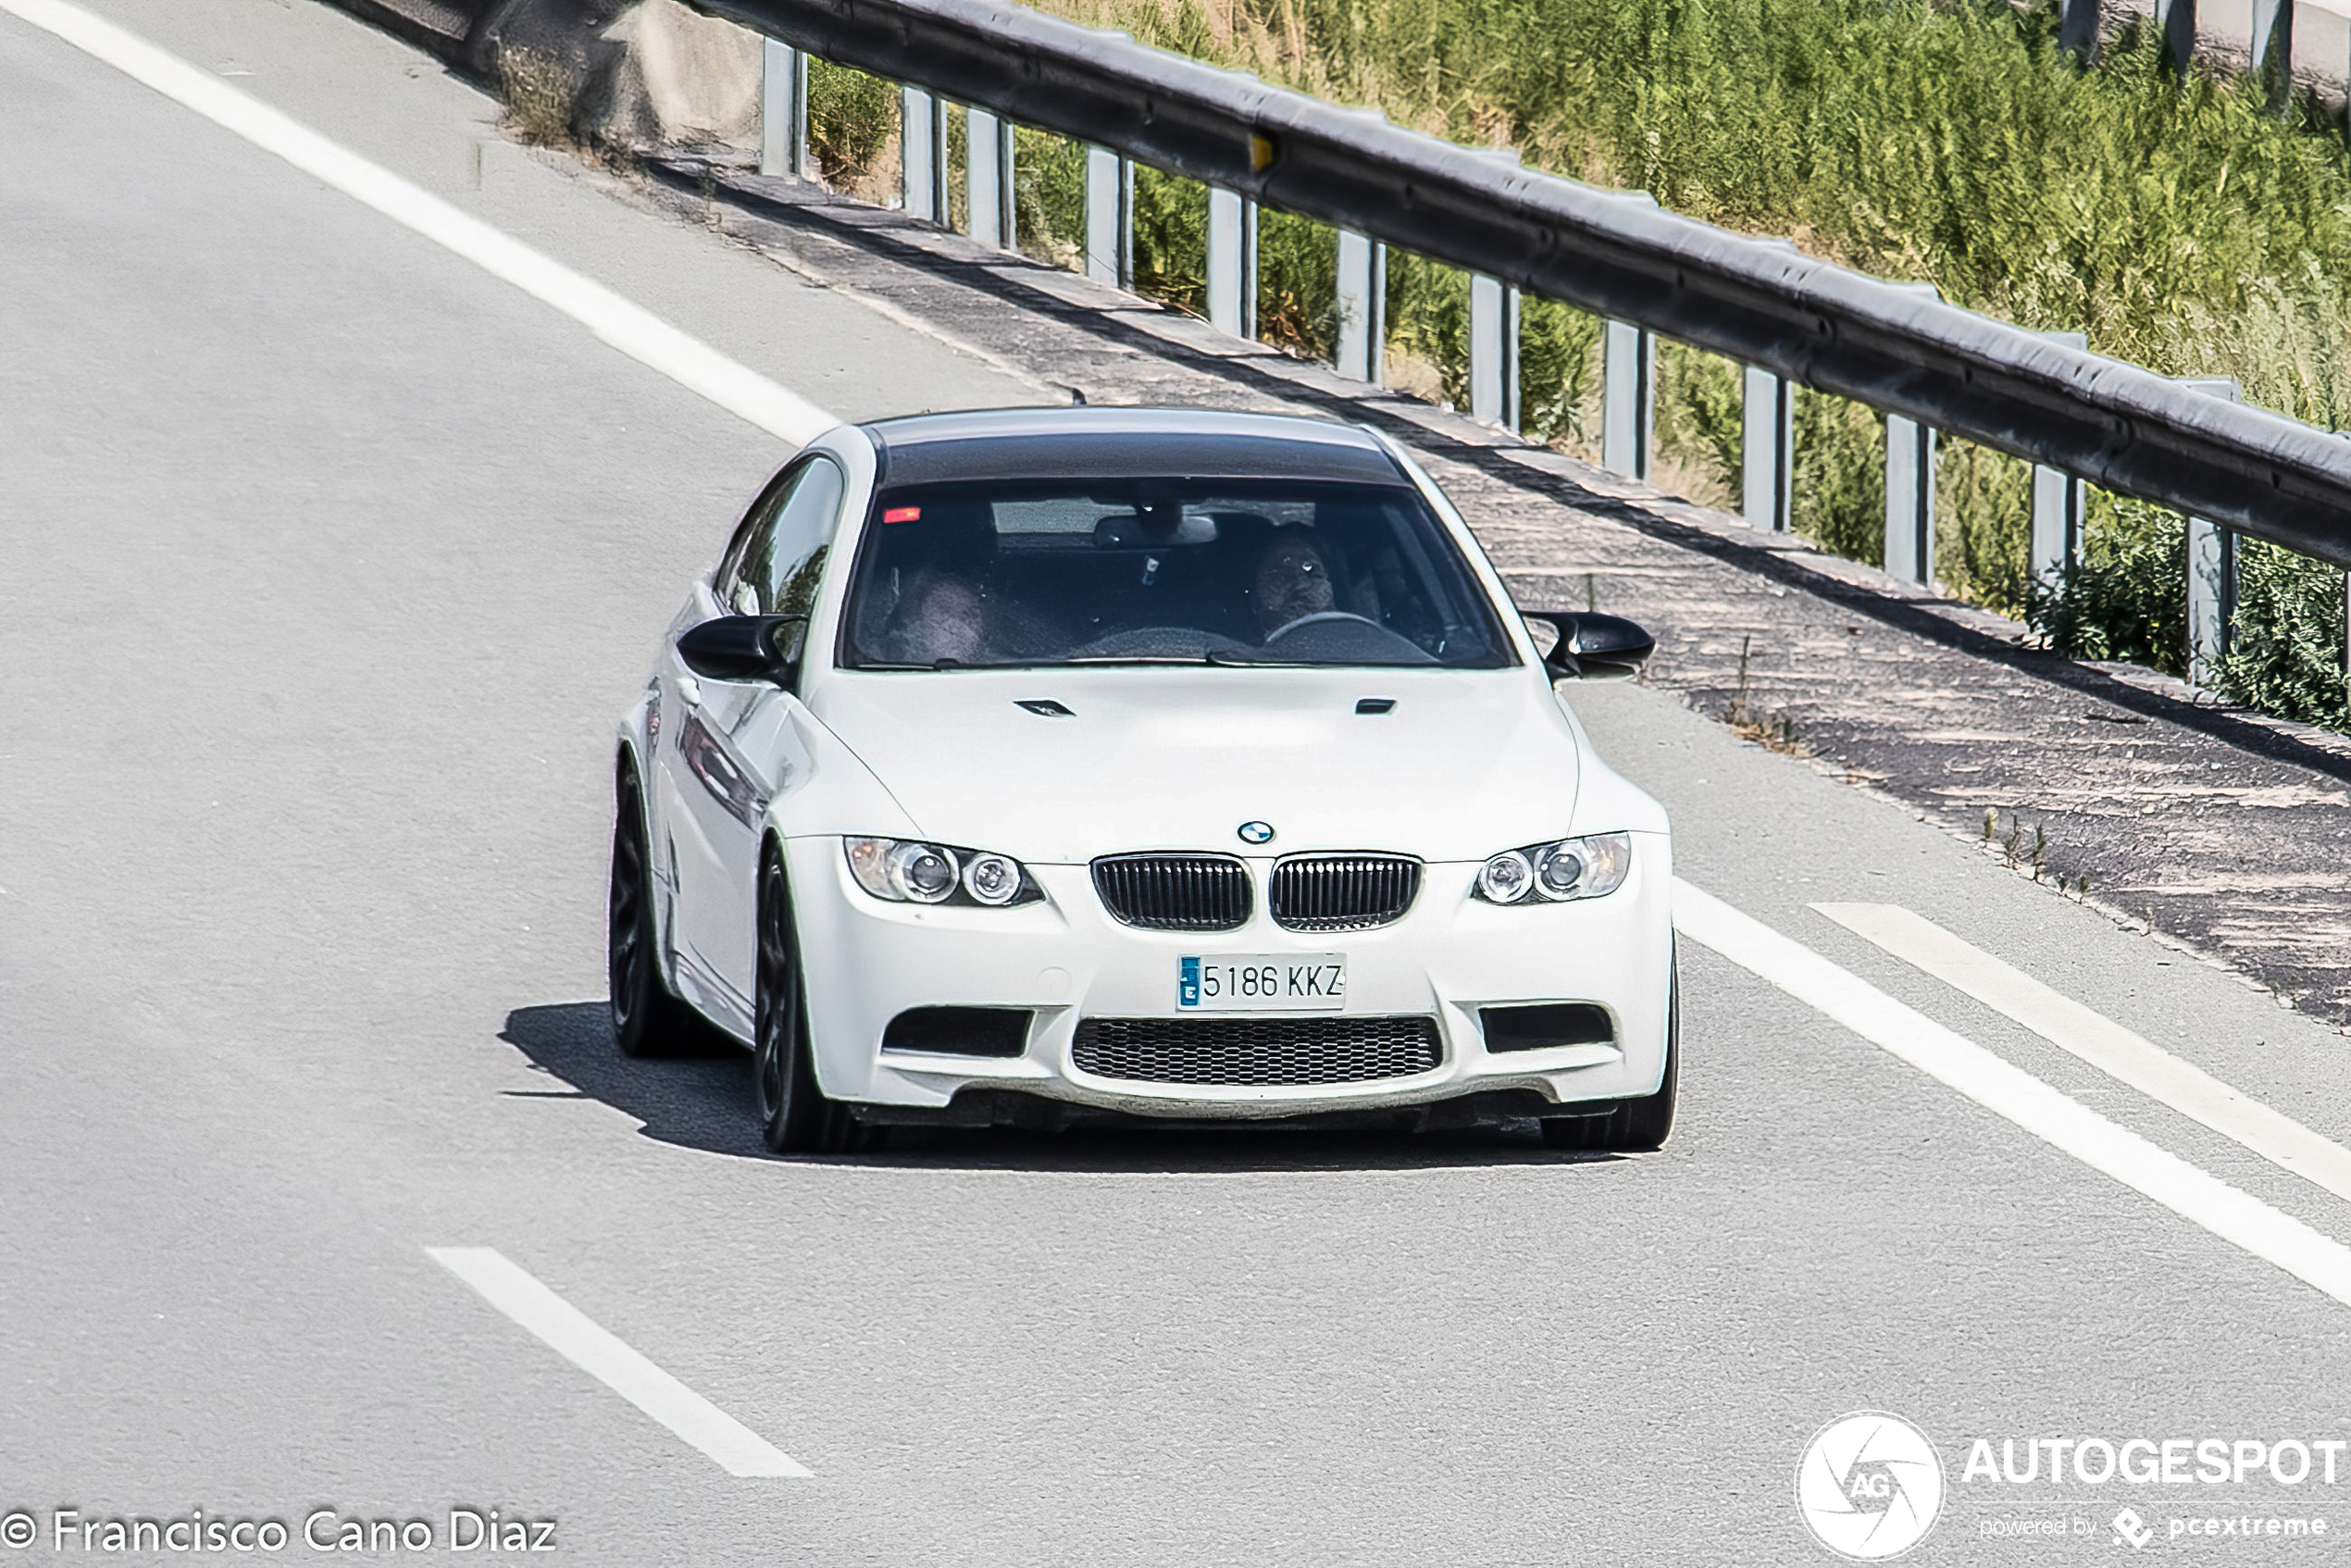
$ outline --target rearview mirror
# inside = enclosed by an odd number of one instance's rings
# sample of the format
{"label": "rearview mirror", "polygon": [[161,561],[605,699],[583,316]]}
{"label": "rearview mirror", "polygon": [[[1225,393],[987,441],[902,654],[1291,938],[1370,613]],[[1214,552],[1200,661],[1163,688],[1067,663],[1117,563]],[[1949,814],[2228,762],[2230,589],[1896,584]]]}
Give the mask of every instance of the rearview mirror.
{"label": "rearview mirror", "polygon": [[697,625],[680,637],[676,647],[680,660],[693,674],[707,678],[729,681],[769,680],[779,686],[789,686],[796,670],[808,625],[805,616],[722,616]]}
{"label": "rearview mirror", "polygon": [[1559,638],[1543,660],[1553,678],[1617,679],[1633,678],[1655,650],[1655,640],[1642,627],[1626,618],[1596,613],[1526,611],[1521,613],[1527,623],[1545,622],[1555,628]]}

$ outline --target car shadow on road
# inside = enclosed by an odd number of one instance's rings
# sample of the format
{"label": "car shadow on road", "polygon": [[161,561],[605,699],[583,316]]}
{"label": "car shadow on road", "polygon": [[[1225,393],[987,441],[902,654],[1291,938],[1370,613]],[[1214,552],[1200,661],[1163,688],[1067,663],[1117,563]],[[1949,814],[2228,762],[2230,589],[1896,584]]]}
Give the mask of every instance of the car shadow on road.
{"label": "car shadow on road", "polygon": [[[714,1034],[689,1054],[653,1061],[624,1057],[615,1040],[605,1002],[519,1007],[509,1013],[499,1038],[519,1049],[536,1067],[577,1093],[605,1102],[641,1123],[644,1136],[685,1148],[748,1157],[769,1157],[752,1119],[748,1055],[735,1044]],[[562,1090],[507,1091],[519,1097]]]}
{"label": "car shadow on road", "polygon": [[[889,1147],[874,1153],[811,1159],[808,1163],[906,1170],[1004,1170],[1108,1175],[1400,1170],[1615,1164],[1618,1157],[1557,1151],[1543,1146],[1530,1123],[1523,1131],[1404,1133],[1242,1127],[1226,1130],[1125,1128],[1036,1133],[1009,1129],[893,1129]],[[517,1097],[583,1095],[604,1102],[640,1122],[644,1136],[686,1149],[765,1160],[780,1160],[763,1146],[753,1123],[746,1055],[731,1042],[715,1038],[692,1055],[641,1061],[622,1056],[614,1040],[605,1002],[598,1002],[518,1007],[508,1014],[499,1038],[519,1049],[536,1067],[570,1089],[505,1091]]]}

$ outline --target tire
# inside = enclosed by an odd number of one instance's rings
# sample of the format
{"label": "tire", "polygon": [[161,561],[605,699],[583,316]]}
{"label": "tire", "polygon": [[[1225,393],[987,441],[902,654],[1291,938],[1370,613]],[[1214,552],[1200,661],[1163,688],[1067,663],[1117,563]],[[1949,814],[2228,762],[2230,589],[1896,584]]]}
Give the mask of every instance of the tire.
{"label": "tire", "polygon": [[641,795],[632,772],[623,769],[618,784],[608,902],[608,997],[613,1031],[620,1051],[632,1058],[654,1058],[689,1053],[703,1037],[699,1019],[669,989],[661,974]]}
{"label": "tire", "polygon": [[827,1098],[816,1081],[790,891],[778,852],[771,844],[763,854],[758,892],[758,930],[753,1071],[754,1103],[764,1143],[777,1153],[841,1153],[874,1148],[880,1142],[877,1130],[865,1127],[844,1103]]}
{"label": "tire", "polygon": [[1671,1137],[1675,1114],[1680,1059],[1678,961],[1671,969],[1666,1056],[1661,1086],[1652,1094],[1618,1102],[1605,1114],[1547,1118],[1541,1125],[1545,1144],[1556,1149],[1598,1153],[1657,1152]]}

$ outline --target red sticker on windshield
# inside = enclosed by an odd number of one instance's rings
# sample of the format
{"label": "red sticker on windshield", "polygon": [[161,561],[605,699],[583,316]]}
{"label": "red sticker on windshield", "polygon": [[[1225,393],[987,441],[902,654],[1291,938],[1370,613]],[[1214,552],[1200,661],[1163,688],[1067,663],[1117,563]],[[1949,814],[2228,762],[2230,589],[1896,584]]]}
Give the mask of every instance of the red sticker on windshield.
{"label": "red sticker on windshield", "polygon": [[885,509],[882,517],[883,524],[890,524],[918,521],[921,515],[921,508],[914,506]]}

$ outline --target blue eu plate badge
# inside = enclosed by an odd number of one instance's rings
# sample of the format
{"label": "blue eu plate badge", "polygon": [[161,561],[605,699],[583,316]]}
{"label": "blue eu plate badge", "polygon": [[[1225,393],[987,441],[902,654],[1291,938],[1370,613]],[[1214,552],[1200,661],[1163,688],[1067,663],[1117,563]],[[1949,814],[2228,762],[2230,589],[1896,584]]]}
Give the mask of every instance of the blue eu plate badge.
{"label": "blue eu plate badge", "polygon": [[1177,1008],[1184,1012],[1343,1011],[1346,1002],[1346,958],[1338,953],[1218,954],[1178,956]]}

